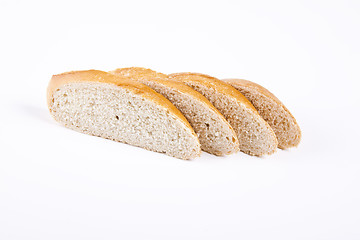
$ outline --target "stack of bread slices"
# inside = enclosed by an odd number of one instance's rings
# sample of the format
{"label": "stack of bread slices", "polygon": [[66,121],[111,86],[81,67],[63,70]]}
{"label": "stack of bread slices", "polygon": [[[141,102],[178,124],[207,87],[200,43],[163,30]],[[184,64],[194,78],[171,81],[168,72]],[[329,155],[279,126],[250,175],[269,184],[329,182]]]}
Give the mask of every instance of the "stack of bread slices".
{"label": "stack of bread slices", "polygon": [[301,131],[294,117],[289,111],[273,94],[263,87],[252,82],[240,79],[227,79],[221,80],[204,74],[194,73],[176,73],[168,75],[144,68],[133,67],[117,69],[109,72],[96,70],[76,71],[54,75],[49,84],[47,94],[48,105],[50,112],[56,121],[69,128],[80,132],[129,144],[182,159],[191,159],[200,156],[201,150],[219,156],[231,154],[241,151],[249,155],[258,156],[274,153],[277,148],[285,149],[299,145],[301,137]]}

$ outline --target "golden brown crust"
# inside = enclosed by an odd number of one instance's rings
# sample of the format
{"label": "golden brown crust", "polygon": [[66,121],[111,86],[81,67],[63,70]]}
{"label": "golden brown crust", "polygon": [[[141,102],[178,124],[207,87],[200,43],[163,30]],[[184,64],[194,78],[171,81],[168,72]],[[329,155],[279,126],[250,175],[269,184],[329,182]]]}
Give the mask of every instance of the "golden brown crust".
{"label": "golden brown crust", "polygon": [[109,72],[111,73],[116,75],[116,74],[127,77],[136,78],[140,79],[144,77],[147,78],[152,77],[150,78],[162,79],[167,78],[167,75],[147,68],[137,67],[131,67],[127,68],[119,68]]}
{"label": "golden brown crust", "polygon": [[223,115],[210,103],[208,99],[201,94],[190,87],[183,83],[169,80],[169,77],[165,74],[154,71],[153,70],[139,67],[132,67],[130,68],[119,68],[113,71],[110,71],[110,73],[120,76],[129,76],[130,78],[139,79],[156,82],[162,85],[177,91],[183,93],[196,99],[206,105],[210,109],[220,115],[223,120],[226,121]]}
{"label": "golden brown crust", "polygon": [[51,79],[47,91],[47,96],[48,106],[50,106],[50,102],[54,91],[63,85],[71,83],[86,82],[98,82],[102,83],[113,84],[129,90],[151,101],[156,103],[166,109],[171,113],[177,117],[188,127],[193,131],[193,130],[189,123],[180,111],[168,100],[163,96],[159,94],[147,86],[138,82],[130,80],[129,78],[116,76],[112,74],[103,71],[95,70],[86,70],[82,71],[73,71],[55,75]]}
{"label": "golden brown crust", "polygon": [[268,90],[262,86],[253,82],[247,80],[241,79],[223,79],[221,80],[232,85],[237,85],[251,88],[252,89],[256,90],[259,92],[275,101],[277,103],[285,107],[279,99],[273,94]]}
{"label": "golden brown crust", "polygon": [[258,112],[257,111],[251,103],[238,91],[230,85],[214,77],[207,75],[199,73],[195,73],[186,72],[182,73],[175,73],[168,75],[170,79],[177,81],[186,82],[198,82],[207,87],[215,90],[227,96],[229,96],[240,102],[250,109],[251,109],[256,112]]}
{"label": "golden brown crust", "polygon": [[[258,92],[262,95],[270,99],[279,105],[283,111],[285,111],[292,120],[297,128],[299,132],[299,138],[301,138],[301,130],[295,118],[291,113],[279,99],[272,93],[268,90],[262,86],[253,82],[247,80],[241,79],[223,79],[221,80],[233,86],[244,87],[254,90]],[[299,140],[295,146],[297,146],[298,145],[300,141]]]}

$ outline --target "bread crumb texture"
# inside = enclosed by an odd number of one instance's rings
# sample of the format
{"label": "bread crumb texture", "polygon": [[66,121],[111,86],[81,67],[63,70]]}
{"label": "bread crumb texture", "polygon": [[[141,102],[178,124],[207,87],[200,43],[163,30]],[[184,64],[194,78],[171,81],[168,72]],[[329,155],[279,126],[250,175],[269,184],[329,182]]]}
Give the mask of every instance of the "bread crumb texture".
{"label": "bread crumb texture", "polygon": [[200,141],[202,150],[212,154],[220,156],[235,153],[239,151],[239,142],[235,133],[231,126],[217,109],[201,94],[183,83],[173,81],[169,80],[167,75],[148,69],[136,67],[126,68],[117,69],[111,73],[121,76],[125,76],[142,83],[148,86],[164,96],[179,109],[189,122],[198,136]]}
{"label": "bread crumb texture", "polygon": [[192,129],[186,126],[180,119],[169,112],[169,110],[150,100],[125,88],[120,87],[109,83],[85,82],[76,82],[63,85],[53,91],[49,107],[50,111],[55,119],[66,127],[80,132],[113,140],[144,148],[153,151],[163,153],[175,157],[183,159],[191,159],[200,155],[200,145],[198,139],[193,133]]}

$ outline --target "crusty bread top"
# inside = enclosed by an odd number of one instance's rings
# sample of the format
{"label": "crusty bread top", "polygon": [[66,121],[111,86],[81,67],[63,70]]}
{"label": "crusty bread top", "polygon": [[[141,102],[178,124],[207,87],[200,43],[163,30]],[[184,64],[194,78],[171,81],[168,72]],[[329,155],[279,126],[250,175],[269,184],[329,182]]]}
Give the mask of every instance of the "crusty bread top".
{"label": "crusty bread top", "polygon": [[61,86],[69,83],[88,82],[98,82],[102,83],[113,84],[129,90],[136,94],[140,95],[145,98],[161,106],[177,117],[188,127],[193,131],[189,123],[180,111],[168,100],[163,96],[159,94],[149,87],[145,85],[135,81],[130,80],[129,78],[116,76],[112,74],[103,71],[95,70],[85,70],[83,71],[73,71],[55,75],[52,77],[47,90],[47,99],[49,107],[52,98],[53,92]]}
{"label": "crusty bread top", "polygon": [[147,68],[137,67],[130,67],[128,68],[119,68],[109,72],[115,74],[117,73],[121,75],[122,76],[128,77],[139,78],[141,79],[143,77],[149,78],[149,77],[158,79],[162,79],[167,78],[167,75]]}
{"label": "crusty bread top", "polygon": [[153,70],[139,67],[131,67],[129,68],[119,68],[113,71],[110,71],[110,73],[121,76],[127,76],[134,79],[142,79],[146,81],[151,81],[156,82],[163,85],[188,95],[196,99],[204,104],[214,112],[218,113],[222,117],[225,122],[226,120],[218,110],[212,105],[208,99],[201,94],[185,84],[181,82],[171,81],[167,75],[162,73],[157,72]]}
{"label": "crusty bread top", "polygon": [[244,96],[237,90],[230,85],[214,77],[207,75],[199,73],[183,72],[185,73],[175,73],[168,75],[171,79],[178,81],[187,82],[187,81],[191,82],[196,81],[194,82],[198,82],[207,87],[215,90],[225,95],[229,96],[233,98],[237,101],[242,103],[243,104],[248,108],[256,112],[257,114],[257,110],[254,107],[248,100],[245,96]]}
{"label": "crusty bread top", "polygon": [[280,100],[273,94],[268,90],[262,86],[253,82],[247,80],[241,79],[236,79],[230,78],[232,79],[222,79],[222,81],[233,84],[251,88],[252,89],[254,89],[268,97],[275,101],[275,102],[284,106]]}

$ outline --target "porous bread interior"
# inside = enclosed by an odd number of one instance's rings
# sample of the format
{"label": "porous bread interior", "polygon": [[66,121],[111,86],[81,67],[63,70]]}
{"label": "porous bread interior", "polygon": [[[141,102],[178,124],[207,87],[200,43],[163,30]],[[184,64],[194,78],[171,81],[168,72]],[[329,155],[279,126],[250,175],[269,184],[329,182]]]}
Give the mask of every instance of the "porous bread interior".
{"label": "porous bread interior", "polygon": [[230,154],[237,152],[239,149],[239,143],[234,131],[231,127],[220,114],[211,110],[207,105],[188,95],[171,88],[156,81],[140,79],[139,81],[153,89],[164,96],[180,110],[190,123],[194,130],[198,135],[202,150],[218,156]]}
{"label": "porous bread interior", "polygon": [[238,90],[252,103],[259,113],[267,123],[271,126],[275,133],[279,144],[278,147],[284,149],[291,147],[297,146],[299,144],[301,137],[301,131],[296,121],[289,111],[283,108],[282,104],[277,103],[276,101],[271,98],[266,96],[258,91],[253,89],[249,87],[233,84],[233,86]]}
{"label": "porous bread interior", "polygon": [[219,156],[234,153],[239,151],[239,143],[236,134],[230,125],[215,107],[202,95],[183,83],[174,81],[169,81],[168,76],[159,72],[149,69],[138,67],[131,67],[129,68],[119,68],[111,72],[109,72],[118,76],[131,78],[133,80],[138,81],[150,87],[164,96],[178,108],[190,123],[194,130],[198,135],[202,150]]}
{"label": "porous bread interior", "polygon": [[193,81],[186,81],[185,83],[205,96],[224,116],[236,132],[240,144],[239,146],[239,150],[250,155],[261,156],[265,154],[271,154],[275,152],[278,144],[274,133],[268,124],[258,116],[254,114],[254,110],[249,108],[238,101],[224,94],[220,93],[213,88],[206,87],[199,82]]}
{"label": "porous bread interior", "polygon": [[149,100],[142,97],[130,91],[112,84],[89,82],[82,82],[80,83],[72,83],[63,85],[53,92],[52,98],[50,106],[50,111],[55,119],[67,127],[80,132],[121,142],[144,148],[152,151],[164,153],[171,156],[183,159],[191,159],[200,155],[200,147],[198,139],[192,134],[192,130],[186,126],[166,109]]}

